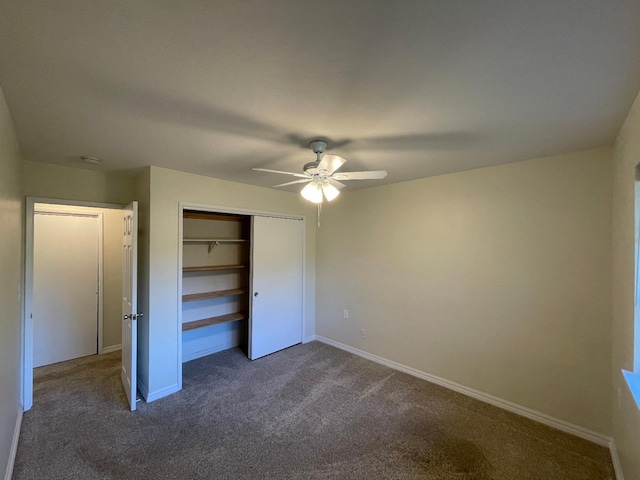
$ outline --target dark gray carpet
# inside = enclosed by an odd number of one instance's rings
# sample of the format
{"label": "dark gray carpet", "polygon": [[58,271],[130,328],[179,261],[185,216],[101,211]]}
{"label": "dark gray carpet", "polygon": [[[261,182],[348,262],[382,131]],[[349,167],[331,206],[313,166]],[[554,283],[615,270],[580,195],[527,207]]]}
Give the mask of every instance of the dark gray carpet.
{"label": "dark gray carpet", "polygon": [[608,451],[590,443],[323,344],[317,342],[296,346],[251,363],[237,348],[184,364],[184,390],[171,396],[149,404],[139,403],[137,412],[128,412],[119,377],[119,354],[95,356],[36,369],[35,377],[35,405],[24,417],[13,479],[331,479],[348,478],[361,479],[600,480],[614,478]]}

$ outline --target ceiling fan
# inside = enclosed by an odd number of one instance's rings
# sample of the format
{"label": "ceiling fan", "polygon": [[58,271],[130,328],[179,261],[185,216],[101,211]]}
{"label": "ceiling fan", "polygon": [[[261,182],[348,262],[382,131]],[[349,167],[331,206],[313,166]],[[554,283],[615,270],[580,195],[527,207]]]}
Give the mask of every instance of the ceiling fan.
{"label": "ceiling fan", "polygon": [[346,186],[340,181],[380,179],[387,177],[387,171],[336,172],[347,161],[339,155],[323,154],[327,146],[327,142],[320,140],[313,140],[309,145],[317,157],[316,161],[305,164],[303,168],[303,173],[298,173],[259,168],[254,168],[252,170],[289,175],[302,179],[276,185],[273,187],[282,187],[295,184],[308,183],[301,191],[301,195],[306,199],[317,204],[322,203],[323,197],[330,201],[336,198],[339,194],[339,190]]}

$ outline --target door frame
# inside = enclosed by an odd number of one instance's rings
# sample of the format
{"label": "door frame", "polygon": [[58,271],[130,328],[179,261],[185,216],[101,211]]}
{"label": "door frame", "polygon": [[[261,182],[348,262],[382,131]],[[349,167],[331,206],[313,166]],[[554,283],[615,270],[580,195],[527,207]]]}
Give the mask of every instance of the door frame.
{"label": "door frame", "polygon": [[[28,410],[33,406],[33,321],[31,316],[33,299],[34,237],[34,226],[35,204],[56,205],[62,205],[68,207],[87,207],[107,209],[122,209],[124,205],[78,201],[27,196],[26,200],[25,217],[25,242],[24,297],[22,321],[22,340],[21,351],[22,361],[21,384],[21,398],[24,412]],[[98,330],[98,354],[103,353],[102,342],[103,281],[102,276],[102,246],[103,222],[99,222],[100,226],[99,253],[100,260],[99,269],[100,280],[99,285]]]}
{"label": "door frame", "polygon": [[213,212],[242,215],[251,216],[261,216],[282,218],[300,220],[303,222],[302,254],[303,258],[302,273],[302,316],[301,320],[302,338],[304,344],[304,328],[306,324],[306,231],[307,225],[306,216],[302,215],[281,213],[269,211],[264,211],[249,209],[236,208],[225,206],[219,206],[189,202],[179,201],[178,222],[178,258],[176,275],[177,283],[177,323],[178,381],[178,389],[182,389],[182,293],[183,223],[183,216],[184,210],[197,210],[207,212]]}

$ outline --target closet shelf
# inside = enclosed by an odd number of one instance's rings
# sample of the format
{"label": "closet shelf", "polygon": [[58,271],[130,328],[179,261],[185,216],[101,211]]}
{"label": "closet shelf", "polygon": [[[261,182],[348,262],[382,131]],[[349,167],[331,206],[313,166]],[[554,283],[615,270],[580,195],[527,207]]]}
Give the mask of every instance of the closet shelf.
{"label": "closet shelf", "polygon": [[241,264],[235,264],[231,265],[221,265],[201,266],[183,267],[183,273],[194,272],[220,271],[226,270],[230,270],[241,269],[246,268],[246,266]]}
{"label": "closet shelf", "polygon": [[245,242],[248,240],[244,239],[219,238],[215,239],[211,238],[206,239],[194,238],[183,238],[183,243],[208,243],[209,245],[208,249],[208,253],[211,253],[212,249],[216,246],[223,244],[229,244]]}
{"label": "closet shelf", "polygon": [[182,323],[182,332],[193,330],[210,326],[215,325],[237,321],[246,319],[246,315],[242,313],[232,313],[228,314],[193,321]]}
{"label": "closet shelf", "polygon": [[184,238],[183,241],[185,243],[209,243],[213,242],[226,243],[231,243],[246,242],[246,239],[230,238]]}
{"label": "closet shelf", "polygon": [[239,295],[246,293],[246,289],[242,288],[238,288],[234,289],[222,290],[183,295],[182,302],[188,302],[201,300],[215,298],[230,296]]}

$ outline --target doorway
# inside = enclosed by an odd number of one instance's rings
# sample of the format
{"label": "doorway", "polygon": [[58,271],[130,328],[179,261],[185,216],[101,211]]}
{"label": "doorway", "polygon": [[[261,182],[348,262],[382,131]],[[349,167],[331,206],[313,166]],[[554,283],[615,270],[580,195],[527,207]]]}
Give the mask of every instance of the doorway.
{"label": "doorway", "polygon": [[[122,244],[122,205],[103,204],[28,197],[26,208],[25,285],[23,331],[23,361],[22,392],[24,411],[29,410],[33,403],[33,367],[88,355],[113,352],[121,349]],[[71,288],[64,292],[68,299],[58,304],[52,300],[59,292],[50,283],[70,283],[71,271],[78,267],[75,255],[93,257],[94,253],[98,253],[97,268],[97,278],[90,278],[94,274],[87,271],[82,272],[82,279],[92,287],[83,291]],[[61,256],[50,263],[53,269],[40,279],[37,253],[43,249],[52,255],[58,252]],[[60,310],[62,323],[55,327],[38,317],[44,310]],[[76,311],[74,303],[84,303],[84,313],[79,317],[92,317],[71,321],[66,317],[69,309]],[[44,225],[54,230],[46,230],[48,236],[53,231],[57,237],[42,238],[39,245],[36,230]],[[94,246],[86,248],[78,243],[94,235],[94,225],[98,230],[92,241]],[[47,337],[45,352],[38,336]],[[67,271],[61,277],[55,269]],[[69,299],[75,292],[79,299]],[[77,245],[69,249],[64,243]],[[50,298],[43,298],[42,292],[46,293]],[[50,286],[43,289],[42,282]],[[57,336],[52,340],[52,334]]]}

